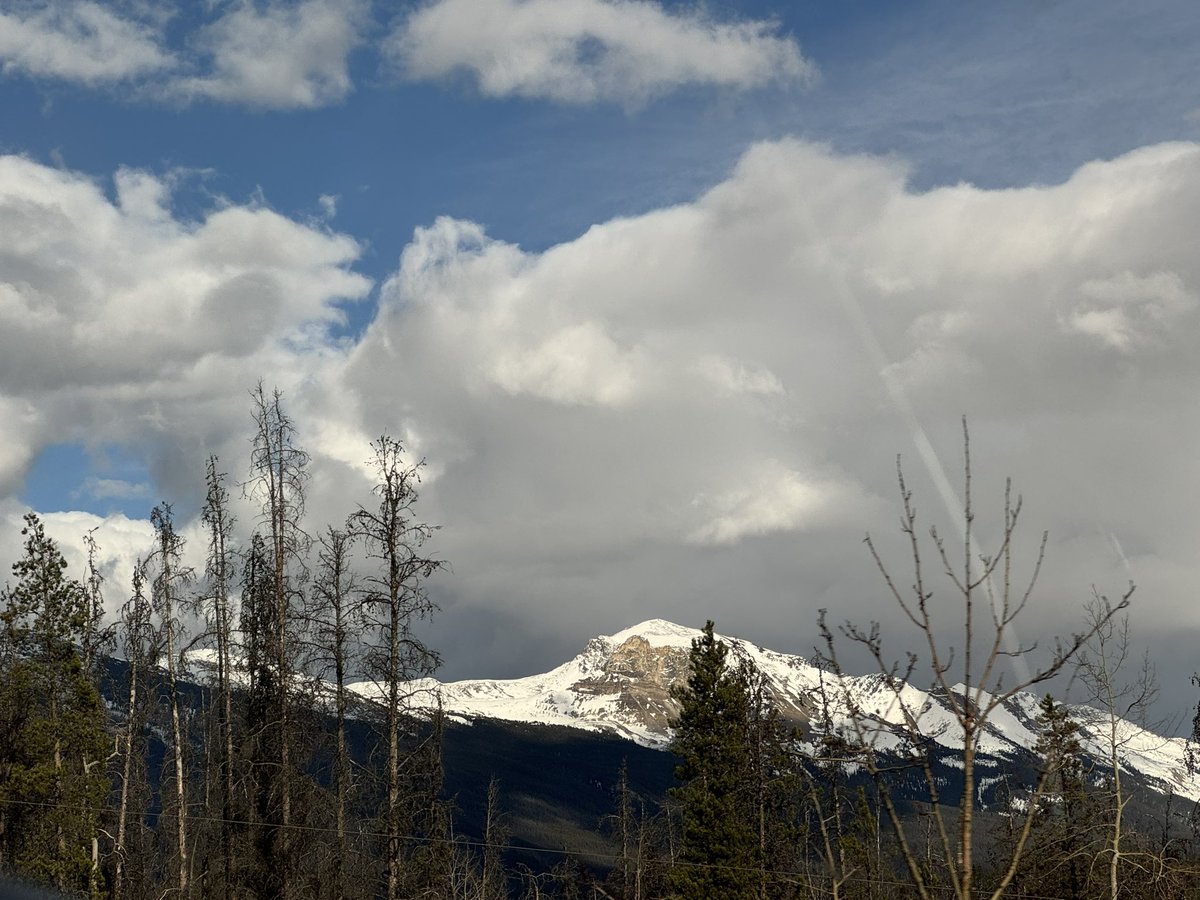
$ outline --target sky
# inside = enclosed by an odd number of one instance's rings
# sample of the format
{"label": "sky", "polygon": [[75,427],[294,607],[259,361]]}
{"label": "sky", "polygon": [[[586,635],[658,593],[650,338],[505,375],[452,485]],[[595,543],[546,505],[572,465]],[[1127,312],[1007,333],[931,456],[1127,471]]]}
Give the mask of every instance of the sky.
{"label": "sky", "polygon": [[[371,498],[370,440],[388,432],[426,463],[418,510],[439,529],[428,548],[449,564],[428,586],[441,611],[424,634],[444,654],[443,679],[531,675],[578,653],[587,639],[656,616],[742,636],[779,650],[811,653],[819,608],[833,620],[878,621],[895,656],[916,645],[861,540],[870,533],[900,586],[913,580],[898,521],[897,456],[925,527],[958,541],[952,510],[962,503],[963,416],[969,423],[979,552],[994,552],[1007,476],[1023,499],[1014,571],[1028,576],[1045,529],[1046,559],[1014,640],[1042,645],[1079,629],[1092,592],[1117,598],[1133,580],[1132,636],[1157,665],[1164,690],[1156,714],[1190,719],[1200,626],[1200,400],[1200,56],[1200,6],[1185,0],[1021,0],[983,5],[930,0],[682,3],[651,0],[259,0],[171,4],[141,0],[5,0],[0,12],[0,548],[17,557],[21,514],[37,509],[77,562],[81,534],[97,529],[111,609],[122,601],[130,563],[148,548],[150,508],[167,499],[195,539],[206,457],[215,453],[234,482],[246,478],[253,385],[278,386],[311,456],[310,530],[337,523]],[[941,635],[951,641],[962,618],[927,540]]]}

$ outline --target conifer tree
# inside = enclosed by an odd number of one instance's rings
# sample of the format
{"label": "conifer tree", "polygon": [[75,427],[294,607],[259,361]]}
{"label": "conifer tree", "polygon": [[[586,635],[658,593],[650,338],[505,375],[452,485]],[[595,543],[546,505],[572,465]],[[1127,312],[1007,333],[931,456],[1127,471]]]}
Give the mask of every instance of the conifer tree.
{"label": "conifer tree", "polygon": [[761,884],[758,832],[753,813],[755,763],[750,742],[751,697],[744,670],[727,666],[728,647],[714,637],[714,623],[709,620],[701,637],[692,642],[689,676],[685,687],[674,689],[673,696],[682,704],[671,749],[680,760],[675,773],[682,786],[673,791],[683,810],[683,834],[679,861],[669,875],[673,896],[686,900],[717,897],[750,900],[758,895]]}
{"label": "conifer tree", "polygon": [[100,811],[109,788],[105,764],[108,752],[104,713],[98,691],[87,676],[79,649],[93,620],[87,588],[66,575],[67,563],[37,515],[28,513],[23,530],[25,555],[12,566],[16,583],[0,592],[0,663],[0,729],[0,867],[56,886],[59,890],[99,897],[101,890],[98,845]]}
{"label": "conifer tree", "polygon": [[1095,853],[1093,829],[1095,825],[1094,807],[1087,793],[1084,752],[1080,739],[1080,727],[1066,707],[1048,694],[1040,701],[1037,720],[1041,733],[1033,751],[1041,757],[1041,769],[1045,776],[1046,791],[1039,800],[1026,854],[1019,871],[1020,889],[1031,894],[1052,895],[1067,900],[1080,900],[1088,895],[1088,871]]}

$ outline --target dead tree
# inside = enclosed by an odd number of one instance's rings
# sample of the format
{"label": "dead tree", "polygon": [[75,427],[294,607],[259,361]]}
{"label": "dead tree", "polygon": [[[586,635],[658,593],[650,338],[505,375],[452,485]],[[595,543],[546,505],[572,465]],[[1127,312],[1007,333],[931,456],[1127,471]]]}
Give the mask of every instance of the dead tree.
{"label": "dead tree", "polygon": [[141,825],[145,813],[144,807],[137,806],[135,781],[143,765],[144,743],[142,732],[146,724],[146,691],[144,683],[147,674],[157,666],[160,654],[159,640],[160,634],[153,624],[151,603],[145,592],[145,566],[139,559],[134,567],[131,596],[120,612],[120,631],[128,672],[127,698],[124,727],[117,740],[120,763],[120,786],[116,815],[113,874],[111,890],[112,900],[123,900],[127,877],[127,861],[130,856],[130,819]]}
{"label": "dead tree", "polygon": [[[433,527],[414,518],[421,464],[407,462],[400,442],[386,435],[373,442],[377,505],[374,509],[361,508],[348,520],[349,532],[362,541],[368,555],[378,567],[364,582],[363,611],[378,643],[367,655],[367,667],[382,697],[386,749],[385,790],[383,816],[386,868],[386,895],[389,900],[399,897],[404,850],[404,731],[420,708],[411,681],[433,674],[440,658],[417,637],[413,628],[436,609],[425,591],[425,581],[444,564],[423,554],[423,546],[433,532]],[[431,698],[425,698],[424,705],[429,708]]]}
{"label": "dead tree", "polygon": [[294,773],[291,712],[297,642],[294,631],[300,621],[309,537],[303,527],[308,454],[298,446],[295,425],[282,406],[282,393],[277,389],[268,395],[261,381],[251,393],[256,430],[252,446],[250,479],[244,486],[244,494],[260,503],[262,532],[269,578],[258,577],[258,585],[267,587],[272,610],[259,610],[259,622],[270,621],[273,631],[268,637],[266,664],[271,667],[274,686],[274,706],[271,723],[276,751],[278,802],[268,828],[275,835],[273,868],[280,895],[287,898],[292,865],[289,843]]}
{"label": "dead tree", "polygon": [[333,862],[333,896],[338,900],[346,896],[347,863],[351,852],[349,837],[349,816],[354,777],[347,735],[350,694],[347,686],[352,664],[361,653],[360,640],[363,625],[356,583],[352,570],[350,551],[352,539],[346,532],[330,527],[320,538],[318,556],[319,568],[312,588],[317,609],[314,615],[314,661],[324,678],[332,677],[335,713],[335,739],[333,769],[336,808],[335,813],[336,845]]}
{"label": "dead tree", "polygon": [[206,467],[206,498],[201,518],[208,531],[209,540],[206,566],[207,588],[205,599],[205,614],[208,630],[216,642],[216,690],[218,769],[221,796],[219,810],[210,810],[210,816],[219,817],[221,879],[223,896],[229,898],[232,888],[232,877],[234,802],[234,737],[232,668],[233,664],[234,616],[230,587],[235,576],[231,536],[234,518],[229,509],[229,497],[224,485],[225,474],[219,472],[216,457],[209,457]]}
{"label": "dead tree", "polygon": [[152,585],[152,602],[159,619],[165,650],[169,710],[171,725],[177,855],[176,886],[179,898],[187,898],[190,893],[187,781],[185,759],[186,742],[182,718],[178,683],[183,665],[180,608],[184,600],[183,594],[194,573],[182,563],[184,539],[176,532],[170,504],[162,503],[151,512],[151,522],[156,534],[155,575]]}

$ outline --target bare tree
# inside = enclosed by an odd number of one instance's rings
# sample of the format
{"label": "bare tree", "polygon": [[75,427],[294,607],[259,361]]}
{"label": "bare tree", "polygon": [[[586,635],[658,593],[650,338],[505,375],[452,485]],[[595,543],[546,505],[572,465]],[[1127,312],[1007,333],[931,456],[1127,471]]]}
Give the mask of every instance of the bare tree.
{"label": "bare tree", "polygon": [[273,631],[267,645],[268,664],[272,670],[274,708],[271,726],[276,733],[278,810],[277,820],[267,824],[275,839],[273,867],[281,896],[288,897],[291,862],[288,842],[292,817],[293,776],[291,707],[294,684],[297,614],[302,606],[302,585],[306,578],[306,557],[311,542],[303,526],[308,454],[298,446],[295,424],[283,408],[282,394],[277,388],[268,395],[261,381],[251,393],[256,430],[252,446],[250,479],[244,486],[245,495],[259,501],[269,577],[258,581],[269,589],[271,611],[259,610],[259,622],[270,622]]}
{"label": "bare tree", "polygon": [[234,738],[232,669],[233,665],[234,616],[230,587],[234,578],[234,553],[230,544],[234,518],[229,509],[229,496],[224,484],[225,475],[219,471],[216,456],[210,456],[206,465],[206,497],[201,518],[208,531],[209,542],[206,564],[207,589],[204,606],[208,631],[216,640],[216,686],[218,765],[221,802],[219,811],[221,880],[223,895],[228,899],[232,890],[231,866],[233,855],[234,783]]}
{"label": "bare tree", "polygon": [[1131,863],[1150,873],[1145,854],[1128,851],[1129,836],[1125,824],[1125,811],[1130,799],[1122,780],[1127,745],[1148,726],[1146,716],[1158,693],[1157,676],[1148,655],[1144,656],[1135,674],[1127,679],[1125,673],[1131,660],[1132,648],[1128,615],[1114,617],[1114,613],[1126,603],[1134,589],[1132,583],[1116,606],[1106,597],[1094,591],[1092,600],[1086,606],[1087,618],[1093,628],[1078,661],[1077,674],[1086,691],[1085,701],[1102,710],[1104,729],[1101,750],[1106,777],[1103,791],[1105,812],[1106,897],[1116,900],[1122,892],[1122,863]]}
{"label": "bare tree", "polygon": [[431,616],[435,608],[423,586],[443,563],[423,554],[423,546],[435,529],[414,517],[421,464],[406,461],[400,442],[386,435],[373,442],[377,508],[362,508],[349,519],[349,531],[363,542],[369,556],[378,562],[378,570],[366,579],[363,607],[370,628],[378,634],[378,643],[367,656],[367,666],[382,695],[386,747],[385,794],[383,817],[386,847],[386,897],[393,900],[399,896],[404,844],[402,805],[404,768],[402,728],[417,709],[411,681],[434,673],[440,658],[417,637],[413,629],[418,622]]}
{"label": "bare tree", "polygon": [[348,830],[349,807],[354,784],[352,763],[347,737],[347,723],[350,695],[347,685],[351,666],[360,651],[362,618],[355,579],[351,567],[350,551],[352,539],[346,532],[330,527],[320,538],[318,556],[319,569],[313,584],[317,608],[314,618],[315,661],[324,677],[332,675],[335,712],[335,738],[333,776],[335,785],[336,846],[333,863],[333,896],[338,900],[346,897],[346,865],[351,852]]}
{"label": "bare tree", "polygon": [[[931,755],[933,739],[922,732],[922,715],[928,710],[906,689],[922,658],[911,652],[904,667],[890,659],[885,650],[878,622],[865,629],[851,623],[841,626],[841,636],[868,652],[903,723],[909,759],[905,764],[917,766],[924,775],[936,843],[944,855],[953,896],[965,900],[978,893],[975,886],[975,807],[979,788],[975,769],[981,743],[993,714],[1018,693],[1054,678],[1114,614],[1128,605],[1127,597],[1068,640],[1057,639],[1042,665],[1005,679],[1008,661],[1029,655],[1037,646],[1018,647],[1011,645],[1011,629],[1031,600],[1044,557],[1047,535],[1042,533],[1028,578],[1020,588],[1014,582],[1014,544],[1022,503],[1006,481],[1002,522],[994,552],[983,554],[977,546],[969,432],[963,419],[964,484],[960,543],[957,563],[952,547],[933,527],[928,531],[936,561],[948,582],[962,615],[961,640],[956,646],[943,639],[931,602],[934,596],[913,500],[898,459],[897,474],[902,509],[901,529],[908,542],[912,572],[911,591],[903,591],[869,534],[865,541],[888,592],[924,646],[924,663],[931,672],[933,692],[947,705],[962,744],[963,786],[958,799],[957,821],[953,821],[944,806]],[[880,798],[916,891],[923,900],[931,900],[931,888],[886,783],[895,766],[894,755],[880,752],[881,726],[856,700],[840,663],[835,638],[822,609],[820,619],[826,658],[849,718],[851,738],[858,748],[857,759],[881,787]],[[1001,898],[1016,872],[1047,777],[1044,772],[1035,786],[1008,859],[1003,864],[991,898]]]}
{"label": "bare tree", "polygon": [[190,894],[187,783],[185,760],[185,737],[181,714],[181,704],[178,684],[183,663],[180,607],[183,601],[183,593],[193,577],[193,572],[181,562],[184,540],[175,530],[171,506],[163,502],[151,511],[151,523],[155,530],[157,547],[154,556],[156,572],[152,585],[152,604],[158,616],[165,646],[169,711],[171,723],[177,853],[176,885],[179,898],[187,898]]}
{"label": "bare tree", "polygon": [[129,854],[129,822],[131,817],[140,823],[145,810],[135,810],[135,778],[138,774],[143,751],[141,736],[146,723],[146,704],[143,680],[156,664],[159,657],[159,633],[153,626],[151,604],[145,593],[145,566],[139,559],[134,567],[131,597],[122,608],[120,616],[121,634],[128,671],[128,686],[124,728],[118,739],[118,750],[121,766],[120,787],[116,819],[116,834],[114,840],[114,863],[111,893],[112,900],[123,900],[126,881],[126,865]]}
{"label": "bare tree", "polygon": [[99,570],[98,562],[99,546],[95,538],[95,527],[84,534],[83,542],[86,550],[86,575],[84,583],[86,598],[81,647],[81,658],[86,674],[95,681],[98,681],[98,667],[100,657],[111,649],[115,638],[115,628],[103,626],[104,608],[102,587],[104,579]]}

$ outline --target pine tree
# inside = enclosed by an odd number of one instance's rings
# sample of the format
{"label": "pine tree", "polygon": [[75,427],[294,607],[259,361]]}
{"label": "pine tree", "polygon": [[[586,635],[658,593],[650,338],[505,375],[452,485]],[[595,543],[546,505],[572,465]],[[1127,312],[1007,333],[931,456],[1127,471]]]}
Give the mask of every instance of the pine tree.
{"label": "pine tree", "polygon": [[25,515],[25,556],[12,566],[17,582],[0,593],[2,640],[0,683],[0,802],[0,866],[65,890],[98,897],[102,889],[98,855],[99,816],[109,788],[105,764],[108,752],[104,712],[97,689],[87,676],[80,651],[93,620],[91,599],[86,588],[66,575],[67,563],[35,513]]}
{"label": "pine tree", "polygon": [[1037,720],[1042,732],[1033,750],[1041,757],[1047,790],[1039,800],[1025,860],[1022,864],[1021,888],[1032,894],[1049,894],[1068,900],[1079,900],[1088,895],[1088,873],[1097,848],[1093,847],[1096,809],[1087,792],[1084,751],[1079,739],[1080,727],[1063,704],[1057,703],[1048,693],[1040,702]]}
{"label": "pine tree", "polygon": [[750,900],[758,895],[760,887],[759,835],[755,819],[753,773],[756,767],[751,745],[751,694],[744,670],[727,666],[728,647],[714,636],[712,620],[706,624],[702,637],[693,640],[687,686],[673,690],[673,696],[682,704],[671,749],[680,760],[675,773],[682,786],[672,790],[683,809],[683,835],[679,860],[669,876],[673,896],[680,898],[727,898],[731,900]]}

